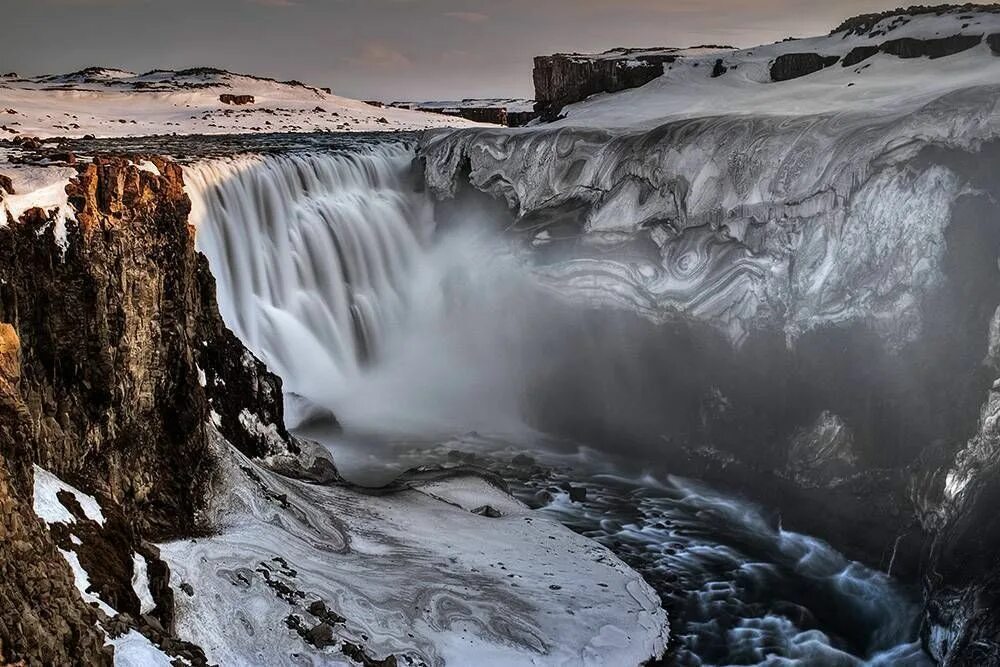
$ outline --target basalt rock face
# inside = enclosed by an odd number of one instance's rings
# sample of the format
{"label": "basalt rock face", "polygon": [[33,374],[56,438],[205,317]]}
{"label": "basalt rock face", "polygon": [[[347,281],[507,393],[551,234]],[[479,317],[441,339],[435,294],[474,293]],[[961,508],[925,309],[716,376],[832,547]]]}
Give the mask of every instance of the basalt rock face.
{"label": "basalt rock face", "polygon": [[[178,165],[154,158],[158,172],[138,168],[125,159],[98,159],[81,168],[66,190],[76,218],[66,221],[64,237],[56,214],[34,209],[0,229],[0,427],[0,531],[0,600],[0,654],[4,661],[34,664],[109,663],[95,610],[81,602],[65,559],[55,549],[76,550],[97,594],[118,611],[138,616],[139,604],[130,585],[133,552],[145,558],[156,590],[155,624],[168,632],[172,619],[172,595],[166,584],[170,573],[146,541],[195,535],[204,529],[199,514],[212,479],[214,462],[209,445],[209,422],[247,454],[255,457],[289,450],[290,440],[282,425],[281,386],[223,325],[214,301],[214,284],[204,258],[194,251],[194,231],[186,222],[190,207]],[[33,512],[33,463],[98,499],[108,519],[104,526],[77,527],[74,541],[59,523],[48,531]]]}
{"label": "basalt rock face", "polygon": [[922,40],[923,39],[904,38],[888,41],[879,46],[880,51],[904,59],[926,57],[933,59],[950,56],[970,49],[981,43],[983,35],[955,35],[950,37]]}
{"label": "basalt rock face", "polygon": [[771,65],[770,73],[772,81],[785,81],[808,75],[821,70],[834,64],[839,60],[839,56],[824,56],[814,53],[795,53],[780,55]]}
{"label": "basalt rock face", "polygon": [[558,54],[550,56],[535,57],[533,76],[536,100],[536,109],[545,121],[554,119],[564,106],[583,100],[592,95],[604,92],[615,92],[644,85],[663,74],[664,63],[675,62],[676,56],[668,54],[660,55],[645,55],[634,58],[608,58]]}

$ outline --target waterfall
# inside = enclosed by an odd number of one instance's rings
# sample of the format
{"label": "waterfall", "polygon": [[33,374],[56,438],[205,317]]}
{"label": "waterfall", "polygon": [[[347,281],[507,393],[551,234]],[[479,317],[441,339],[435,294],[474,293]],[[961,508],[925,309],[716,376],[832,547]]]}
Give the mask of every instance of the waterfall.
{"label": "waterfall", "polygon": [[288,390],[327,404],[331,392],[353,381],[378,357],[387,331],[399,326],[410,307],[406,285],[424,254],[433,226],[431,202],[406,182],[413,151],[404,144],[391,144],[342,154],[308,154],[267,157],[247,156],[200,163],[187,169],[186,176],[199,248],[208,258],[217,282],[220,310],[232,330],[285,380]]}
{"label": "waterfall", "polygon": [[531,277],[504,243],[475,220],[463,228],[437,234],[433,202],[410,181],[413,148],[403,142],[357,147],[350,152],[228,158],[192,165],[185,173],[199,249],[207,256],[216,279],[220,311],[228,326],[285,381],[288,426],[294,427],[318,408],[329,410],[354,430],[429,434],[462,429],[520,429],[519,408],[533,323],[542,322]]}

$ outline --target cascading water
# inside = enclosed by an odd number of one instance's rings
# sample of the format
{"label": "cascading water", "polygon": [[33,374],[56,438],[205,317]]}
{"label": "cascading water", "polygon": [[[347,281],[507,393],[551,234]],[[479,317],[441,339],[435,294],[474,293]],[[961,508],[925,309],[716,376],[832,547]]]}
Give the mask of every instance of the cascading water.
{"label": "cascading water", "polygon": [[353,431],[432,436],[463,430],[524,432],[519,410],[528,377],[541,363],[535,350],[544,337],[551,300],[506,244],[488,230],[471,226],[437,233],[430,197],[418,191],[409,174],[414,150],[401,143],[340,154],[303,154],[268,158],[244,157],[202,163],[187,170],[199,248],[206,254],[215,273],[222,315],[233,331],[286,381],[289,427],[327,409]]}
{"label": "cascading water", "polygon": [[403,145],[363,154],[279,157],[266,160],[250,157],[205,163],[188,170],[187,177],[193,196],[193,218],[199,221],[199,248],[207,255],[217,277],[220,307],[227,323],[287,381],[290,390],[315,399],[332,401],[331,392],[356,379],[381,348],[383,333],[401,321],[408,307],[406,289],[432,230],[431,205],[426,198],[408,191],[401,183],[411,154]]}
{"label": "cascading water", "polygon": [[[233,158],[194,165],[186,173],[200,249],[206,254],[216,277],[221,313],[230,327],[284,379],[292,427],[327,408],[346,426],[342,442],[331,441],[342,469],[346,442],[358,431],[392,433],[398,438],[437,444],[396,456],[415,465],[467,444],[488,461],[509,460],[509,452],[531,450],[543,461],[566,462],[532,427],[537,406],[550,404],[553,393],[566,393],[572,419],[586,417],[592,403],[576,402],[581,385],[593,385],[630,407],[608,423],[640,418],[651,408],[639,399],[644,384],[621,383],[624,365],[631,375],[648,375],[641,346],[610,346],[598,335],[588,340],[589,321],[570,305],[553,300],[542,277],[502,237],[475,224],[438,229],[434,204],[411,177],[412,148],[399,142],[338,153]],[[671,481],[627,480],[611,454],[572,463],[571,481],[585,480],[587,503],[568,503],[560,485],[541,490],[534,476],[513,484],[524,499],[547,498],[539,504],[569,526],[607,544],[654,583],[675,616],[674,627],[681,629],[677,659],[685,664],[925,664],[912,639],[914,608],[890,578],[844,559],[823,543],[770,527],[752,508]],[[862,614],[865,623],[838,623],[843,614]],[[373,457],[391,469],[388,449]],[[650,470],[664,466],[646,451]],[[493,438],[467,433],[473,430],[502,436]]]}

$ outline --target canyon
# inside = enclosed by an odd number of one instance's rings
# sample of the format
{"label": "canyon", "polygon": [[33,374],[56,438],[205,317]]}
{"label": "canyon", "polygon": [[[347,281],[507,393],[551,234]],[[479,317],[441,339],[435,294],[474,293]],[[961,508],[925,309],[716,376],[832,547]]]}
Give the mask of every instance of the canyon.
{"label": "canyon", "polygon": [[[1000,664],[1000,524],[994,510],[1000,489],[1000,239],[995,172],[1000,163],[1000,14],[992,6],[953,6],[857,16],[827,35],[751,48],[630,49],[540,57],[534,62],[538,120],[514,129],[434,113],[341,100],[323,90],[209,69],[131,73],[102,69],[0,83],[0,103],[24,122],[2,145],[0,284],[0,530],[0,657],[25,664],[553,664]],[[70,104],[72,89],[99,108],[145,100],[134,129],[105,113],[57,128],[40,111],[43,100]],[[285,107],[291,129],[420,130],[363,134],[269,132],[260,119]],[[198,96],[198,113],[174,108],[180,94]]]}

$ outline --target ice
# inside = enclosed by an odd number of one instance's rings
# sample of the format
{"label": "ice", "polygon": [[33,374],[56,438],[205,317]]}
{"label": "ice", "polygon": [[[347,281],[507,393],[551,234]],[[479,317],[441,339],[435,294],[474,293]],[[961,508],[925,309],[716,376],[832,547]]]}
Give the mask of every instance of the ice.
{"label": "ice", "polygon": [[[318,598],[347,621],[335,627],[337,640],[360,644],[374,658],[405,654],[428,664],[531,665],[583,665],[638,664],[663,651],[667,638],[666,616],[650,586],[609,551],[547,519],[534,515],[484,481],[464,477],[390,494],[366,495],[343,487],[310,485],[277,476],[228,448],[223,458],[225,485],[216,501],[219,524],[215,536],[160,545],[175,582],[190,582],[195,595],[176,593],[178,633],[205,648],[210,661],[222,664],[286,664],[294,653],[313,663],[343,658],[336,645],[321,652],[310,647],[283,624],[289,613],[301,617],[307,629],[320,622],[305,610]],[[475,514],[453,503],[487,503],[512,512],[499,520]],[[279,597],[281,585],[304,594]],[[244,471],[253,470],[254,483]]]}
{"label": "ice", "polygon": [[150,642],[146,637],[134,630],[132,630],[120,637],[108,641],[115,649],[115,667],[172,667],[173,659],[165,654]]}

